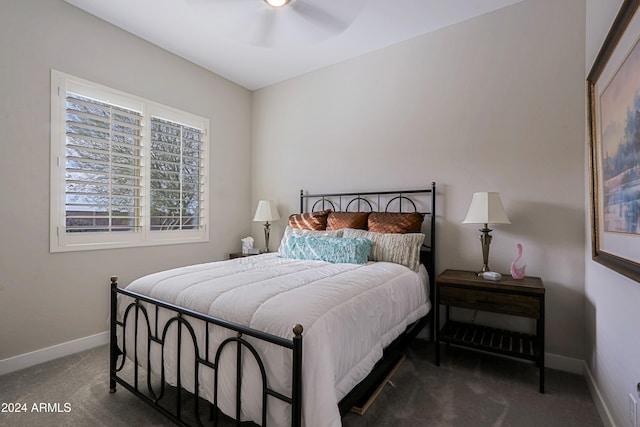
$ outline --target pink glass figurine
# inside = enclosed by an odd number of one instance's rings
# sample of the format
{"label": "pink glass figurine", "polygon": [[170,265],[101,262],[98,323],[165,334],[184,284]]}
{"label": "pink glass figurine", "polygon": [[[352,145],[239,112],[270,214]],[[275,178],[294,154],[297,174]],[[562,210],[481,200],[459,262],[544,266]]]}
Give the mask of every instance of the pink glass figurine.
{"label": "pink glass figurine", "polygon": [[525,276],[525,271],[526,265],[519,267],[516,266],[516,263],[521,259],[523,250],[522,246],[519,242],[517,245],[518,253],[518,255],[516,259],[512,262],[511,267],[511,274],[514,279],[523,279]]}

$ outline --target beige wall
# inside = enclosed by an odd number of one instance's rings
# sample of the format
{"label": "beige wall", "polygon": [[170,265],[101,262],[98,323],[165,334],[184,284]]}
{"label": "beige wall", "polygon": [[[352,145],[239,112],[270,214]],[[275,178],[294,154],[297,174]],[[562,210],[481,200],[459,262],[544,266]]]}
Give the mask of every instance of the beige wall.
{"label": "beige wall", "polygon": [[[516,243],[522,242],[528,275],[542,276],[547,288],[547,353],[582,360],[584,353],[584,163],[584,49],[585,8],[583,0],[532,0],[255,92],[253,112],[252,184],[254,205],[259,197],[278,200],[281,216],[297,211],[299,188],[314,192],[414,188],[438,182],[438,271],[447,268],[478,269],[482,261],[477,226],[461,224],[474,191],[499,191],[512,224],[494,227],[490,267],[507,273],[516,253]],[[281,220],[273,225],[272,239],[278,239],[286,222]],[[506,318],[516,328],[530,329],[530,322]],[[506,320],[480,313],[476,321],[499,322]],[[259,224],[252,229],[259,236]]]}
{"label": "beige wall", "polygon": [[[607,425],[628,426],[628,396],[630,392],[639,401],[637,386],[640,380],[640,283],[628,279],[592,261],[589,222],[585,227],[587,242],[585,249],[586,269],[586,303],[585,307],[586,319],[586,350],[585,355],[590,377],[601,396],[603,405],[606,409],[600,412]],[[585,79],[623,1],[619,0],[606,2],[599,0],[587,0],[586,55]],[[589,189],[585,186],[584,192],[588,199]],[[588,164],[585,163],[585,173],[588,173]]]}
{"label": "beige wall", "polygon": [[[102,332],[107,331],[109,275],[118,274],[123,284],[140,275],[169,267],[224,258],[232,250],[237,250],[240,238],[250,231],[250,177],[237,171],[248,170],[250,165],[250,136],[251,92],[162,50],[59,0],[2,0],[0,15],[0,120],[2,154],[0,158],[0,193],[3,198],[0,211],[0,360]],[[212,193],[211,238],[209,243],[51,254],[49,244],[50,72],[52,68],[209,118],[211,126],[211,189]]]}

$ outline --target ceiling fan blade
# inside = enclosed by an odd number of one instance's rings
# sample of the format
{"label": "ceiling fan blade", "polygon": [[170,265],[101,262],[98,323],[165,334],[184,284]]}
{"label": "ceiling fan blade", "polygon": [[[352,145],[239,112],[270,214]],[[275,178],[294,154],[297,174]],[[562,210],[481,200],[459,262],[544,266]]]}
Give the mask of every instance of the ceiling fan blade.
{"label": "ceiling fan blade", "polygon": [[254,24],[252,29],[249,29],[250,33],[249,35],[251,44],[262,46],[268,46],[273,44],[272,36],[274,27],[276,24],[276,14],[270,12],[272,11],[266,11],[267,13],[262,14],[259,20]]}
{"label": "ceiling fan blade", "polygon": [[315,5],[307,1],[299,0],[293,2],[290,6],[299,16],[308,22],[321,27],[326,31],[337,34],[345,30],[350,24],[346,19],[327,11],[320,7]]}

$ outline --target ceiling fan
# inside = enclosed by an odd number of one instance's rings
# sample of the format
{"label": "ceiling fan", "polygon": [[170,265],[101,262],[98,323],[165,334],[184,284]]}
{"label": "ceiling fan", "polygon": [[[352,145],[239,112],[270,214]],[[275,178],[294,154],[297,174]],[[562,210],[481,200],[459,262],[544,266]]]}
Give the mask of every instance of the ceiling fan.
{"label": "ceiling fan", "polygon": [[319,42],[338,35],[347,29],[359,15],[367,0],[199,0],[199,4],[206,8],[203,12],[211,16],[211,23],[222,35],[239,42],[255,46],[266,47],[300,46],[306,44]]}
{"label": "ceiling fan", "polygon": [[273,7],[280,7],[285,5],[289,3],[291,1],[289,0],[264,0],[267,4]]}

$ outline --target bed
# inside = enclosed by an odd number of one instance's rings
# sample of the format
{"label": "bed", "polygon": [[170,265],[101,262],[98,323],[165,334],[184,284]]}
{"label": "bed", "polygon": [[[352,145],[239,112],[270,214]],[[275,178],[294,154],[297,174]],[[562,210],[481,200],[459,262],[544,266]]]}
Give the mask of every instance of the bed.
{"label": "bed", "polygon": [[278,252],[184,267],[155,273],[135,280],[124,289],[118,287],[117,277],[111,277],[110,368],[110,391],[115,392],[118,383],[179,425],[218,425],[232,419],[238,425],[246,421],[260,425],[285,426],[340,426],[342,415],[363,400],[399,360],[402,350],[430,320],[435,276],[435,182],[430,188],[418,190],[319,194],[300,193],[300,213],[291,215]]}

